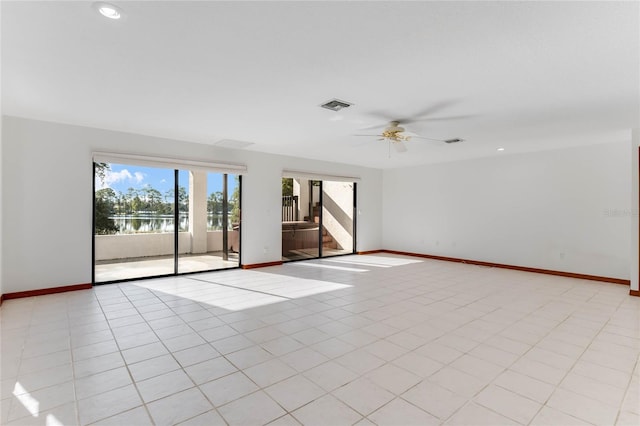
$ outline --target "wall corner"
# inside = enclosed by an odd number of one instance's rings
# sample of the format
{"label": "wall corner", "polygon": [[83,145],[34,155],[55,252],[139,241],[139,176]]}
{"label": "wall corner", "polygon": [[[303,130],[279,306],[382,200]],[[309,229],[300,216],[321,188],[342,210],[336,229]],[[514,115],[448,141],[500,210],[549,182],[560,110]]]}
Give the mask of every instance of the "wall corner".
{"label": "wall corner", "polygon": [[640,290],[640,271],[639,267],[640,259],[640,186],[640,128],[632,128],[631,149],[632,173],[632,182],[631,186],[632,190],[631,199],[631,234],[630,261],[630,294],[638,295]]}

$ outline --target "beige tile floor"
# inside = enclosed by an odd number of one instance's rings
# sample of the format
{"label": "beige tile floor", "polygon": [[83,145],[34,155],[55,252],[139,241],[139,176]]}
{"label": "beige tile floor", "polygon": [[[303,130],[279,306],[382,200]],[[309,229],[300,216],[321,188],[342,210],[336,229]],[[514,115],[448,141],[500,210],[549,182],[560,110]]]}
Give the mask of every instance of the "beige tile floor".
{"label": "beige tile floor", "polygon": [[390,255],[369,255],[300,262],[256,270],[234,270],[100,286],[89,290],[6,301],[1,307],[1,425],[46,425],[167,425],[171,424],[208,425],[432,425],[638,425],[640,413],[639,377],[640,329],[640,298],[630,297],[625,286]]}

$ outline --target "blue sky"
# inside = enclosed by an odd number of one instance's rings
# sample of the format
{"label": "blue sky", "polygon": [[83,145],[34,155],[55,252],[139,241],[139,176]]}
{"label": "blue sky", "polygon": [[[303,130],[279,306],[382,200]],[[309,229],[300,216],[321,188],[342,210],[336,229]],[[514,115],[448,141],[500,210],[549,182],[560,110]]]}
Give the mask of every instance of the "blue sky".
{"label": "blue sky", "polygon": [[[104,182],[101,182],[99,178],[96,178],[96,190],[107,187],[114,189],[117,192],[126,193],[128,188],[141,189],[148,185],[160,191],[163,195],[168,191],[173,189],[174,170],[170,169],[148,167],[132,165],[112,164],[105,176]],[[219,173],[208,173],[207,178],[207,194],[218,191],[222,192],[222,186],[223,174]],[[185,170],[179,170],[179,185],[188,188],[189,184],[189,172]],[[236,185],[235,175],[229,175],[228,180],[228,192],[230,197]]]}

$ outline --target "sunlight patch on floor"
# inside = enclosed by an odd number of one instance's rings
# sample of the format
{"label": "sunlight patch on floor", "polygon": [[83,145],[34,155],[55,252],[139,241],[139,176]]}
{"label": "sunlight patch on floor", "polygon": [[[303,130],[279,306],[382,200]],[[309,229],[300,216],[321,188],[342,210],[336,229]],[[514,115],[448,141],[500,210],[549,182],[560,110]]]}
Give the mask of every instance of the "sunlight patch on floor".
{"label": "sunlight patch on floor", "polygon": [[338,270],[352,272],[368,272],[368,269],[362,269],[340,266],[328,265],[323,263],[303,262],[298,263],[294,266],[322,268]]}
{"label": "sunlight patch on floor", "polygon": [[63,426],[63,423],[58,420],[54,415],[50,414],[49,413],[46,417],[46,419],[45,426]]}
{"label": "sunlight patch on floor", "polygon": [[330,259],[325,259],[325,261],[346,264],[387,268],[397,266],[401,266],[423,262],[422,260],[403,258],[377,256],[363,255],[358,255],[354,256],[350,256]]}
{"label": "sunlight patch on floor", "polygon": [[16,382],[14,387],[13,394],[27,410],[33,417],[38,417],[39,413],[39,403],[36,399],[32,397],[30,393],[24,389],[20,382]]}
{"label": "sunlight patch on floor", "polygon": [[229,310],[235,311],[257,307],[351,287],[350,285],[336,283],[325,281],[300,278],[254,271],[240,271],[236,270],[231,273],[220,272],[200,274],[189,277],[170,278],[136,282],[137,286]]}

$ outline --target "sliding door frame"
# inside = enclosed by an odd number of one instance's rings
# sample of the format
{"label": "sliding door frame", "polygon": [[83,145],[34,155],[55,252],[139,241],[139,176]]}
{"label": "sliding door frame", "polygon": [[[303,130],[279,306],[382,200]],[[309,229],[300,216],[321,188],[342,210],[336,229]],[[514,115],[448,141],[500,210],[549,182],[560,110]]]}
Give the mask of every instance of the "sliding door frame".
{"label": "sliding door frame", "polygon": [[317,258],[320,259],[323,257],[324,233],[323,211],[324,207],[323,186],[323,180],[319,180],[318,191],[319,204],[318,215],[319,219],[318,238],[318,254]]}
{"label": "sliding door frame", "polygon": [[[318,233],[318,255],[313,257],[294,259],[286,259],[282,255],[282,262],[286,263],[303,261],[307,260],[322,259],[351,255],[357,253],[356,247],[357,241],[357,179],[352,180],[346,179],[340,179],[339,181],[351,183],[353,185],[352,192],[352,228],[351,232],[352,236],[352,249],[350,252],[331,255],[329,256],[323,256],[323,234],[324,230],[323,213],[324,200],[323,197],[324,190],[323,186],[325,181],[333,182],[330,177],[323,178],[315,177],[299,177],[308,180],[309,192],[309,198],[308,207],[310,220],[313,220],[313,203],[314,205],[313,193],[314,183],[318,181],[318,218],[319,222]],[[290,178],[283,175],[281,179]],[[293,179],[298,179],[293,173]]]}
{"label": "sliding door frame", "polygon": [[323,231],[324,227],[323,216],[323,202],[324,188],[323,186],[325,181],[334,182],[329,179],[324,180],[320,180],[319,196],[320,200],[319,218],[320,222],[319,237],[320,241],[319,254],[318,258],[323,259],[335,257],[351,255],[357,253],[356,249],[357,235],[357,181],[349,182],[353,185],[352,192],[352,228],[351,232],[352,238],[352,251],[345,253],[335,254],[328,256],[323,256]]}
{"label": "sliding door frame", "polygon": [[91,270],[91,281],[92,285],[96,285],[95,274],[95,265],[96,249],[95,244],[96,222],[96,186],[95,182],[96,176],[96,163],[94,160],[92,163],[92,215],[91,243],[92,251],[91,261],[92,265]]}
{"label": "sliding door frame", "polygon": [[[182,169],[174,168],[174,231],[173,245],[174,273],[163,274],[141,277],[136,277],[96,282],[96,242],[95,238],[96,216],[96,167],[97,163],[94,159],[92,163],[92,208],[91,251],[92,254],[91,279],[92,286],[143,280],[172,277],[195,274],[213,272],[221,270],[238,269],[242,267],[242,173],[235,174],[238,178],[238,200],[237,200],[239,212],[238,225],[238,265],[233,267],[187,272],[179,272],[179,210],[179,170],[191,171],[186,168]],[[208,173],[223,173],[211,169]]]}

